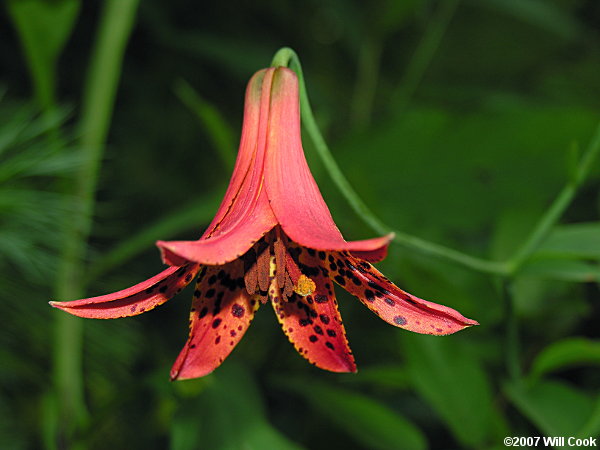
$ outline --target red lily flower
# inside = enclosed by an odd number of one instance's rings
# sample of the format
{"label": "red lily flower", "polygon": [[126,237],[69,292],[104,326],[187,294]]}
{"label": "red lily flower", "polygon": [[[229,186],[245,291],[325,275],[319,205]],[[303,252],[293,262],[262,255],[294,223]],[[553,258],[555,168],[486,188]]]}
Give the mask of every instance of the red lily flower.
{"label": "red lily flower", "polygon": [[206,375],[219,366],[243,336],[259,306],[270,299],[284,332],[300,354],[318,367],[335,372],[353,372],[357,370],[346,337],[333,288],[334,281],[359,299],[378,316],[392,325],[419,333],[438,335],[450,334],[477,323],[464,317],[453,309],[420,299],[401,290],[370,264],[385,258],[391,236],[352,242],[345,241],[333,220],[307,165],[301,143],[297,77],[291,70],[279,67],[260,70],[252,77],[247,88],[241,144],[231,182],[216,216],[202,237],[196,241],[158,241],[164,262],[171,266],[159,274],[135,286],[112,294],[68,302],[50,302],[54,306],[79,317],[98,318],[116,318],[141,314],[167,301],[198,276],[191,310],[189,338],[171,370],[171,379],[186,379]]}

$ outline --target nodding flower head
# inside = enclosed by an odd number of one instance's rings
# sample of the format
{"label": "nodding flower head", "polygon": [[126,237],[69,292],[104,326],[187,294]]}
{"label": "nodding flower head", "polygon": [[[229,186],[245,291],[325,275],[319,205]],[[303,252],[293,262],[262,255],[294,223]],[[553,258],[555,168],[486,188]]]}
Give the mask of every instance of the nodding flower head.
{"label": "nodding flower head", "polygon": [[337,227],[308,167],[301,144],[298,81],[295,73],[285,67],[262,69],[252,77],[247,87],[241,143],[231,181],[214,219],[200,239],[195,241],[159,241],[157,245],[168,268],[159,274],[130,288],[112,294],[67,302],[50,302],[53,306],[77,316],[91,318],[116,318],[141,314],[167,301],[197,277],[191,311],[189,336],[171,371],[171,379],[196,378],[210,373],[222,363],[242,337],[259,307],[270,301],[284,332],[300,354],[318,367],[335,372],[356,372],[356,365],[347,341],[334,291],[334,282],[355,296],[380,318],[393,325],[413,332],[436,335],[450,334],[477,323],[448,307],[420,299],[398,288],[371,264],[385,258],[391,235],[360,241],[346,241]]}

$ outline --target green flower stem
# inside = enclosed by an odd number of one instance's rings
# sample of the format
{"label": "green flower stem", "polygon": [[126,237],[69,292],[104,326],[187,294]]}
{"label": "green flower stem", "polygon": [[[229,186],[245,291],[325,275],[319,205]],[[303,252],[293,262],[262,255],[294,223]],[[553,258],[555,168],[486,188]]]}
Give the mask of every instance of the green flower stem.
{"label": "green flower stem", "polygon": [[[132,28],[139,0],[108,0],[105,5],[85,87],[80,126],[81,138],[81,150],[86,157],[75,181],[75,196],[78,208],[66,224],[64,247],[56,281],[55,294],[58,299],[71,300],[82,296],[85,291],[83,264],[92,221],[98,172],[113,109],[116,89],[120,75],[124,50]],[[85,424],[87,415],[84,401],[82,367],[83,320],[61,313],[57,313],[54,343],[54,379],[61,436],[56,437],[70,442],[74,432]]]}
{"label": "green flower stem", "polygon": [[580,160],[571,178],[548,209],[541,218],[527,239],[516,253],[514,257],[508,262],[509,272],[511,275],[515,275],[548,235],[551,230],[557,223],[564,212],[571,203],[578,189],[587,177],[597,156],[600,151],[600,124],[599,124],[583,156]]}
{"label": "green flower stem", "polygon": [[301,65],[297,55],[291,48],[283,47],[275,55],[270,66],[279,66],[290,67],[297,73],[299,80],[301,114],[304,127],[314,144],[317,151],[334,182],[359,217],[376,232],[381,234],[394,233],[394,242],[419,252],[451,261],[480,272],[506,276],[514,276],[547,235],[550,230],[557,222],[576,194],[577,190],[586,178],[600,150],[600,124],[598,127],[584,155],[581,159],[572,178],[544,215],[515,256],[505,262],[491,261],[475,257],[441,245],[433,243],[394,229],[382,222],[368,207],[358,195],[340,169],[332,155],[315,121],[308,97]]}
{"label": "green flower stem", "polygon": [[301,114],[304,127],[314,144],[326,168],[340,191],[360,218],[376,232],[380,234],[394,233],[393,241],[408,248],[424,253],[452,261],[481,272],[503,275],[508,272],[504,264],[474,257],[438,244],[432,243],[411,235],[393,229],[381,221],[368,207],[358,195],[340,169],[332,155],[315,121],[308,97],[300,62],[296,54],[292,49],[285,47],[277,52],[272,61],[272,66],[279,66],[290,67],[297,73],[299,80]]}

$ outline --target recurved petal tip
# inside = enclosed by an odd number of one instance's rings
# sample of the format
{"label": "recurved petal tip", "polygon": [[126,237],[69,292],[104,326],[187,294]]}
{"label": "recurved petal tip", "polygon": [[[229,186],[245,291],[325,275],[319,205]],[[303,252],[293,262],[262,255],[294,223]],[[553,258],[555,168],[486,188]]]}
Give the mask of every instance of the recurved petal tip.
{"label": "recurved petal tip", "polygon": [[50,301],[50,305],[73,315],[86,318],[107,319],[134,316],[150,310],[164,303],[189,284],[198,271],[199,266],[195,264],[189,264],[183,267],[170,267],[150,279],[131,287],[111,294],[66,302]]}

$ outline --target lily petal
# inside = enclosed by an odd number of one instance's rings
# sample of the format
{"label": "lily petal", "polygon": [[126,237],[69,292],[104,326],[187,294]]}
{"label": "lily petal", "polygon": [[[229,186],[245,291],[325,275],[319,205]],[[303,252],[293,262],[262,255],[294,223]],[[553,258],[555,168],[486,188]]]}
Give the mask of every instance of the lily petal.
{"label": "lily petal", "polygon": [[245,97],[243,121],[241,137],[239,149],[236,161],[229,185],[219,208],[211,223],[204,233],[202,238],[207,238],[211,236],[229,212],[240,191],[255,158],[257,140],[258,136],[261,101],[262,85],[267,69],[263,69],[254,74],[247,86]]}
{"label": "lily petal", "polygon": [[[293,293],[286,302],[279,289],[274,290],[277,294],[271,298],[276,314],[284,332],[299,353],[310,362],[320,368],[335,372],[356,372],[355,360],[349,347],[334,291],[332,283],[319,269],[320,264],[317,256],[309,255],[307,249],[302,249],[299,258],[305,272],[316,285],[316,289],[312,294],[305,297]],[[272,283],[277,284],[276,277]]]}
{"label": "lily petal", "polygon": [[243,132],[238,157],[228,190],[215,218],[200,240],[194,241],[158,241],[156,246],[160,247],[164,263],[176,265],[181,264],[183,260],[211,265],[220,265],[233,261],[248,251],[252,245],[274,227],[277,223],[263,187],[263,175],[268,123],[270,93],[273,69],[265,69],[254,76],[250,82],[247,90]]}
{"label": "lily petal", "polygon": [[191,282],[199,269],[199,264],[190,264],[182,267],[170,267],[153,277],[132,287],[110,294],[73,301],[61,302],[52,301],[50,304],[73,315],[86,318],[108,319],[132,316],[146,312],[166,302]]}
{"label": "lily petal", "polygon": [[[372,243],[375,246],[380,245],[373,250],[363,251],[351,251],[350,253],[356,258],[361,260],[365,260],[369,262],[378,262],[383,260],[387,255],[388,248],[390,243],[393,239],[395,235],[394,233],[389,233],[388,235],[381,237],[368,240],[369,241],[376,241]],[[372,246],[369,242],[368,246]]]}
{"label": "lily petal", "polygon": [[199,377],[209,374],[221,364],[241,339],[246,331],[260,303],[250,297],[245,289],[241,261],[237,261],[221,267],[209,267],[199,276],[190,313],[190,332],[187,342],[175,362],[171,370],[171,379],[186,379]]}
{"label": "lily petal", "polygon": [[330,274],[336,282],[350,293],[356,296],[370,309],[381,318],[392,325],[414,332],[433,335],[444,335],[451,334],[473,325],[479,325],[476,321],[466,318],[454,309],[421,299],[401,290],[390,281],[369,263],[357,259],[348,254],[333,253],[329,264]]}
{"label": "lily petal", "polygon": [[272,83],[269,128],[265,166],[265,186],[272,210],[285,233],[290,239],[305,247],[322,250],[331,250],[381,253],[389,241],[389,237],[349,242],[345,241],[334,221],[307,164],[301,142],[299,101],[298,100],[298,80],[293,71],[281,67],[276,69]]}

